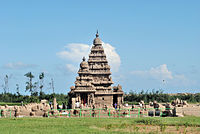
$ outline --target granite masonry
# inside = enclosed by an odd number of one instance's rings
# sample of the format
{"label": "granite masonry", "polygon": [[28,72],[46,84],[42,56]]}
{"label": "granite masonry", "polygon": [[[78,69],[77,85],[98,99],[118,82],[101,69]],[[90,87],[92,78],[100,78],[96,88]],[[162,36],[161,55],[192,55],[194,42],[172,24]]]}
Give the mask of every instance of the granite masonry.
{"label": "granite masonry", "polygon": [[120,85],[113,87],[111,85],[115,83],[112,81],[110,67],[106,58],[106,54],[104,52],[104,48],[103,48],[101,39],[99,37],[98,30],[96,36],[96,37],[93,42],[93,45],[90,52],[88,61],[87,62],[84,56],[83,59],[81,63],[80,64],[80,68],[78,72],[78,77],[76,77],[75,86],[71,86],[71,91],[68,93],[70,98],[69,103],[70,108],[74,109],[77,108],[89,107],[92,108],[100,108],[105,107],[110,108],[116,106],[120,107],[123,103],[123,94],[122,88]]}

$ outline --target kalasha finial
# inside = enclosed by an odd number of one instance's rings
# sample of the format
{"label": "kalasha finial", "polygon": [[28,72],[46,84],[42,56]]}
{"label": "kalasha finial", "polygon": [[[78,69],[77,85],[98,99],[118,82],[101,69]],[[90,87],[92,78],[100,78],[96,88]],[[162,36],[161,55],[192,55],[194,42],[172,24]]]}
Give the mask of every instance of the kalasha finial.
{"label": "kalasha finial", "polygon": [[98,31],[97,29],[96,37],[99,37]]}
{"label": "kalasha finial", "polygon": [[87,60],[85,58],[85,57],[83,57],[83,61]]}

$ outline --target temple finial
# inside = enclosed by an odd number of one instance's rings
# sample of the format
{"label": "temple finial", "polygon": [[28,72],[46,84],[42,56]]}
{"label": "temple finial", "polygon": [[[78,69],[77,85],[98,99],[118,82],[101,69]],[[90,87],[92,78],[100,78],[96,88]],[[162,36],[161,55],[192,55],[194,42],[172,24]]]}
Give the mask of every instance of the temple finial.
{"label": "temple finial", "polygon": [[96,37],[99,37],[98,31],[97,29]]}

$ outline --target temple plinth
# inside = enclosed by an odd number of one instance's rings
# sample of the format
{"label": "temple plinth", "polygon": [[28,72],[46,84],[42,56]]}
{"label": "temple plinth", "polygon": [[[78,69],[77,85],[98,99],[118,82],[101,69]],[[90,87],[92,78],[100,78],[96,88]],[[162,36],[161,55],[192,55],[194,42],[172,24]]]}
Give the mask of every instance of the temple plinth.
{"label": "temple plinth", "polygon": [[101,108],[106,106],[107,107],[112,107],[117,104],[118,106],[123,104],[123,93],[122,88],[119,84],[117,87],[112,87],[112,83],[113,85],[114,83],[112,80],[111,74],[110,67],[107,60],[106,55],[104,52],[104,47],[103,49],[101,38],[100,40],[99,35],[97,31],[96,37],[93,42],[93,45],[90,52],[88,61],[86,61],[85,56],[80,64],[80,68],[78,72],[78,76],[76,79],[75,84],[76,85],[71,87],[71,91],[69,93],[70,101],[69,99],[70,107],[73,109],[83,107],[90,107]]}

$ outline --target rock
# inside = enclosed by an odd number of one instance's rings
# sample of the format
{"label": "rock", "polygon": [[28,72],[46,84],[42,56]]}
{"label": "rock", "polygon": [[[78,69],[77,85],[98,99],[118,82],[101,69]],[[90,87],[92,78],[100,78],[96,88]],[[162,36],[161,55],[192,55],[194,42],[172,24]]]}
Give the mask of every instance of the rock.
{"label": "rock", "polygon": [[15,105],[14,108],[15,110],[18,109],[18,106]]}
{"label": "rock", "polygon": [[49,105],[47,105],[43,107],[44,112],[45,111],[49,111],[51,109]]}
{"label": "rock", "polygon": [[47,104],[49,102],[45,99],[43,100],[41,100],[42,105],[43,104]]}
{"label": "rock", "polygon": [[153,106],[153,102],[149,102],[149,106]]}
{"label": "rock", "polygon": [[18,109],[16,109],[14,115],[15,117],[19,117],[20,115],[20,113]]}
{"label": "rock", "polygon": [[180,104],[181,102],[177,97],[176,102],[176,104]]}
{"label": "rock", "polygon": [[5,105],[5,108],[8,108],[8,105]]}
{"label": "rock", "polygon": [[30,112],[30,116],[35,116],[35,112]]}
{"label": "rock", "polygon": [[154,104],[157,104],[157,101],[153,101]]}
{"label": "rock", "polygon": [[30,109],[33,111],[37,111],[38,109],[38,107],[36,106],[34,106]]}
{"label": "rock", "polygon": [[35,112],[35,116],[41,116],[41,118],[44,114],[44,111],[38,110],[36,111]]}
{"label": "rock", "polygon": [[187,101],[183,101],[183,105],[188,105]]}
{"label": "rock", "polygon": [[182,114],[176,114],[177,117],[184,117],[184,115]]}
{"label": "rock", "polygon": [[48,117],[48,112],[44,112],[43,117]]}
{"label": "rock", "polygon": [[1,116],[4,117],[5,115],[5,111],[3,110],[1,110]]}
{"label": "rock", "polygon": [[55,109],[57,109],[57,105],[56,98],[54,98],[53,103],[53,109],[57,110]]}

